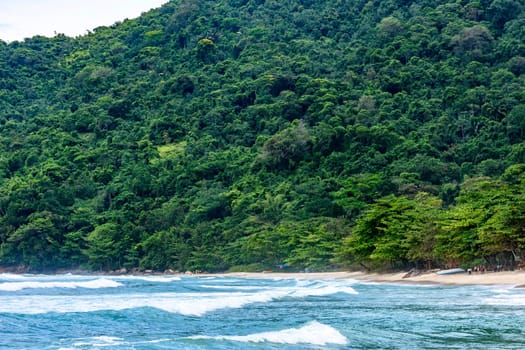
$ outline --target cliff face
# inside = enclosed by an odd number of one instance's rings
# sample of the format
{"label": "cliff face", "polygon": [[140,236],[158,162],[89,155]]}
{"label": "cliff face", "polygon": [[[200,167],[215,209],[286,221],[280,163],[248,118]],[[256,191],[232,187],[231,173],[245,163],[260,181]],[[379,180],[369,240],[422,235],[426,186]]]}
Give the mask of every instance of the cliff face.
{"label": "cliff face", "polygon": [[22,42],[0,43],[0,265],[37,269],[86,267],[96,269],[128,268],[189,270],[264,269],[285,262],[293,269],[321,269],[358,262],[378,267],[495,259],[512,263],[523,247],[523,164],[525,160],[525,69],[524,6],[518,1],[451,2],[447,1],[226,1],[174,1],[135,20],[128,20],[75,39],[60,35],[54,38],[35,37]]}

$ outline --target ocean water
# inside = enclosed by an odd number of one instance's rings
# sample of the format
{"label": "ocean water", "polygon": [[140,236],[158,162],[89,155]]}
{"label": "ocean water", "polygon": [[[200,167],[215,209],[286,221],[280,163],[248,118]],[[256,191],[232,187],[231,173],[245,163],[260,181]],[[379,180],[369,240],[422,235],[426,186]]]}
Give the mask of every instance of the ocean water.
{"label": "ocean water", "polygon": [[77,349],[372,349],[525,349],[525,289],[500,286],[470,286],[404,285],[359,282],[354,280],[316,280],[284,278],[277,274],[265,279],[248,279],[224,277],[133,276],[19,275],[0,274],[0,349],[70,350]]}

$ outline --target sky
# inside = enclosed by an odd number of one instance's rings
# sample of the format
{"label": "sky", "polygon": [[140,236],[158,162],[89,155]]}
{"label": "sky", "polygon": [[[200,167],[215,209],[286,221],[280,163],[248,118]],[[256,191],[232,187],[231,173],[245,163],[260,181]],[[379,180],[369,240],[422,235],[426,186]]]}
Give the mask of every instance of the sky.
{"label": "sky", "polygon": [[142,13],[165,4],[169,0],[0,0],[0,40],[10,42],[38,35],[53,37],[55,33],[68,35],[73,37],[86,34],[90,30],[100,26],[109,26],[116,22],[138,17]]}

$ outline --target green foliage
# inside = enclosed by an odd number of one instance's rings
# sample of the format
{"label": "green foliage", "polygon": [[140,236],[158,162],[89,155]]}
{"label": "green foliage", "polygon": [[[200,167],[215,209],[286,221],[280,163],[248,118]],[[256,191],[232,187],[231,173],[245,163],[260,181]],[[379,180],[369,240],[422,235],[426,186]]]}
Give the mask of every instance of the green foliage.
{"label": "green foliage", "polygon": [[84,267],[104,270],[121,268],[193,270],[267,269],[286,262],[291,269],[321,270],[360,263],[373,268],[424,267],[485,259],[487,263],[511,266],[524,257],[523,164],[525,160],[525,43],[523,3],[515,0],[394,2],[324,1],[246,1],[175,0],[134,20],[128,20],[75,39],[60,35],[53,38],[35,37],[22,42],[0,43],[0,266],[23,266],[29,270]]}
{"label": "green foliage", "polygon": [[118,240],[118,228],[116,224],[112,223],[107,223],[96,227],[93,231],[88,234],[86,238],[88,246],[85,251],[85,253],[91,265],[101,270],[106,268],[106,270],[120,267],[119,263],[113,260],[121,255],[117,251],[119,243]]}
{"label": "green foliage", "polygon": [[169,269],[182,271],[185,267],[184,262],[188,260],[191,250],[187,243],[184,242],[175,228],[172,228],[167,231],[159,231],[148,237],[139,244],[137,248],[142,251],[140,262],[140,267],[146,269],[164,270]]}
{"label": "green foliage", "polygon": [[376,268],[382,268],[405,267],[411,263],[418,265],[428,263],[432,263],[436,261],[433,250],[435,239],[440,230],[435,226],[438,221],[441,200],[424,193],[420,193],[415,199],[391,196],[380,199],[375,203],[358,219],[349,236],[345,241],[340,253],[343,258],[351,262],[367,263]]}
{"label": "green foliage", "polygon": [[260,159],[261,163],[266,164],[271,168],[284,169],[294,168],[297,163],[307,155],[309,143],[311,138],[308,131],[302,122],[299,122],[291,127],[283,130],[276,134],[264,143]]}

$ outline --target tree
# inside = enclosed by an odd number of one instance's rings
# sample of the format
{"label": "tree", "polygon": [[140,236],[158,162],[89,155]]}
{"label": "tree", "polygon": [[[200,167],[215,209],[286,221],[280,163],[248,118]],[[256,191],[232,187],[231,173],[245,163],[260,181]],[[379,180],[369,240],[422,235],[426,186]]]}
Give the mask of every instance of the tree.
{"label": "tree", "polygon": [[444,213],[442,209],[442,201],[436,197],[432,196],[427,193],[421,192],[415,198],[415,205],[412,210],[414,220],[407,230],[403,242],[407,249],[406,258],[415,264],[417,268],[423,268],[430,269],[434,266],[442,263],[442,256],[437,254],[435,250],[436,246],[437,237],[442,233],[440,225]]}
{"label": "tree", "polygon": [[525,104],[521,104],[516,106],[515,106],[503,121],[506,124],[507,134],[513,142],[518,142],[524,139],[525,133]]}
{"label": "tree", "polygon": [[60,259],[59,251],[61,244],[61,238],[60,233],[56,226],[56,222],[57,218],[50,212],[41,212],[31,214],[28,219],[28,223],[21,226],[9,236],[7,242],[12,245],[18,256],[17,263],[33,268],[37,270],[50,268],[51,269],[61,266],[63,262]]}
{"label": "tree", "polygon": [[377,201],[358,219],[349,236],[345,239],[343,248],[340,254],[345,260],[347,259],[351,262],[370,262],[375,267],[388,268],[403,265],[406,261],[406,249],[402,243],[404,233],[412,221],[407,214],[411,204],[408,199],[401,197],[388,196]]}
{"label": "tree", "polygon": [[480,60],[489,59],[485,56],[489,51],[494,39],[492,33],[485,27],[481,25],[476,25],[471,27],[463,29],[460,34],[453,37],[451,43],[455,48],[455,52],[459,55],[470,60]]}
{"label": "tree", "polygon": [[362,210],[366,208],[368,204],[372,202],[376,194],[381,191],[384,180],[380,174],[362,174],[361,176],[355,177],[348,177],[341,182],[341,188],[333,193],[334,203],[335,204],[342,208],[348,218],[355,218]]}
{"label": "tree", "polygon": [[196,52],[196,54],[198,59],[206,63],[212,63],[215,61],[217,53],[217,48],[213,40],[209,38],[204,38],[200,40],[199,41],[197,45]]}
{"label": "tree", "polygon": [[121,242],[119,240],[119,227],[114,223],[107,223],[96,226],[94,230],[89,233],[86,239],[88,245],[84,252],[87,256],[89,265],[100,270],[110,270],[122,266],[122,251],[120,251]]}
{"label": "tree", "polygon": [[181,238],[176,228],[173,227],[168,230],[156,232],[148,237],[138,244],[137,248],[142,252],[140,260],[140,267],[144,269],[150,269],[161,270],[172,269],[181,271],[185,269],[185,262],[189,259],[191,252],[191,248]]}
{"label": "tree", "polygon": [[402,33],[403,29],[403,26],[400,20],[394,17],[390,16],[382,19],[378,25],[378,29],[380,30],[381,34],[385,35],[387,37],[393,37]]}
{"label": "tree", "polygon": [[346,235],[348,228],[345,220],[326,218],[318,218],[295,223],[287,222],[280,225],[277,229],[283,229],[287,231],[286,235],[294,243],[290,245],[291,250],[284,261],[294,270],[299,270],[320,271],[332,269],[337,263],[336,254],[336,250],[339,246],[342,238]]}
{"label": "tree", "polygon": [[309,132],[302,121],[297,121],[290,127],[276,134],[264,143],[259,159],[264,164],[268,164],[270,167],[280,169],[294,168],[296,166],[297,162],[304,158],[310,147],[311,137]]}
{"label": "tree", "polygon": [[507,267],[514,268],[516,262],[520,260],[523,256],[525,245],[525,232],[524,228],[525,218],[525,194],[523,186],[523,165],[519,166],[517,165],[508,168],[500,178],[506,182],[494,181],[486,191],[486,196],[490,198],[490,207],[488,207],[488,216],[486,221],[480,226],[479,231],[480,244],[486,257],[494,264],[506,265]]}
{"label": "tree", "polygon": [[512,0],[493,0],[487,10],[487,17],[497,30],[500,31],[502,30],[507,22],[515,18],[518,18],[525,9],[525,6],[520,1]]}

